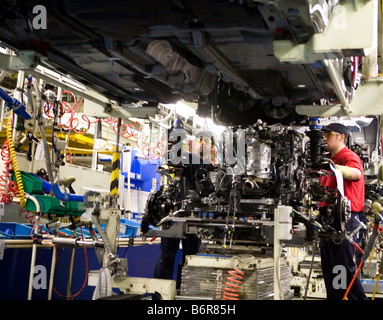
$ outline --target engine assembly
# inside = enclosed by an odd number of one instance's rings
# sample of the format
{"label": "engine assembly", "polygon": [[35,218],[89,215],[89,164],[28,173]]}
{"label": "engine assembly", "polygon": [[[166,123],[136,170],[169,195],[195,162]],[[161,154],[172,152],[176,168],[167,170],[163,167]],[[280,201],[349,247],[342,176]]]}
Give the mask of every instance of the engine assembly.
{"label": "engine assembly", "polygon": [[[305,224],[304,240],[312,240],[314,228],[318,230],[320,237],[339,239],[344,237],[346,220],[350,211],[348,200],[336,191],[327,190],[318,182],[322,175],[332,174],[331,162],[329,158],[322,156],[323,130],[312,124],[309,131],[303,132],[280,125],[268,125],[259,120],[255,125],[244,128],[234,127],[226,130],[216,145],[221,158],[218,166],[201,166],[196,170],[194,178],[196,185],[195,190],[190,190],[182,196],[184,181],[182,173],[186,167],[185,163],[173,164],[159,168],[166,181],[159,190],[150,194],[147,202],[144,220],[157,227],[151,230],[143,228],[144,235],[152,236],[183,238],[188,234],[194,234],[210,243],[210,247],[227,250],[239,246],[250,248],[262,247],[266,248],[273,243],[274,235],[273,231],[276,211],[281,225],[283,212],[287,212],[288,228],[284,224],[279,235],[280,240],[292,240],[294,226],[301,223]],[[320,207],[318,203],[326,199],[326,206]]]}

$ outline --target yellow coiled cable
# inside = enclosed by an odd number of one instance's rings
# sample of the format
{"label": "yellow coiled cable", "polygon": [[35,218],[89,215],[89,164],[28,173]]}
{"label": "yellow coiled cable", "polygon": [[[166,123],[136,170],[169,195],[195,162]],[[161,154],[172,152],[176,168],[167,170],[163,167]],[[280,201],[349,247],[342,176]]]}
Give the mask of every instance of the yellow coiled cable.
{"label": "yellow coiled cable", "polygon": [[15,173],[16,181],[18,188],[20,204],[22,207],[26,207],[26,202],[25,197],[24,188],[18,164],[12,136],[12,125],[13,111],[11,110],[10,116],[7,123],[7,128],[6,133],[8,141],[9,148],[11,156],[14,173]]}

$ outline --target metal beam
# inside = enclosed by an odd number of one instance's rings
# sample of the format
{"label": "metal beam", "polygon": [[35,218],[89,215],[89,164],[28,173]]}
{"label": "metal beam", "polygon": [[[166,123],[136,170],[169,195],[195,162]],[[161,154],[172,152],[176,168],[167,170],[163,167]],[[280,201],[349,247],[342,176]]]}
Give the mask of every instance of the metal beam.
{"label": "metal beam", "polygon": [[[112,279],[112,288],[118,288],[126,293],[133,294],[140,294],[153,293],[157,292],[161,294],[163,300],[174,300],[176,292],[176,282],[173,280],[158,279],[138,277],[128,277],[130,276],[122,277],[117,276]],[[97,286],[99,275],[100,277],[99,271],[90,271],[88,274],[88,286]]]}
{"label": "metal beam", "polygon": [[101,103],[95,102],[89,99],[85,98],[84,103],[84,114],[91,116],[102,118],[108,118],[108,117],[125,119],[130,118],[144,118],[153,117],[158,111],[158,107],[123,107],[110,104],[110,106],[107,102]]}
{"label": "metal beam", "polygon": [[36,67],[40,61],[40,56],[37,52],[29,50],[24,50],[26,51],[21,51],[17,53],[17,55],[0,54],[0,70],[6,70],[13,71],[24,70]]}
{"label": "metal beam", "polygon": [[331,117],[335,116],[339,117],[344,116],[358,116],[381,115],[383,114],[382,102],[383,102],[383,77],[378,77],[376,78],[363,81],[359,85],[351,102],[349,103],[347,108],[340,104],[334,105],[296,105],[296,111],[298,114],[316,117]]}
{"label": "metal beam", "polygon": [[72,92],[77,96],[84,98],[84,113],[87,115],[103,118],[112,117],[116,117],[124,119],[129,118],[142,118],[153,117],[158,111],[157,107],[144,107],[141,103],[128,105],[123,107],[118,105],[113,101],[94,90],[89,88],[82,90],[60,80],[60,77],[56,78],[49,74],[40,72],[36,67],[43,61],[47,59],[36,52],[29,50],[25,50],[23,51],[18,51],[16,55],[0,54],[0,69],[5,70],[12,70],[16,71],[23,70],[25,73],[30,74],[51,84]]}
{"label": "metal beam", "polygon": [[70,91],[78,97],[84,97],[84,115],[104,118],[113,117],[111,118],[119,117],[123,119],[130,118],[145,118],[150,116],[153,117],[158,111],[157,107],[142,107],[138,104],[124,107],[117,105],[111,100],[92,89],[87,88],[84,90],[78,89],[68,84],[64,83],[59,80],[54,78],[48,74],[44,74],[35,69],[30,69],[26,71],[38,78],[42,79],[47,82],[56,86],[60,87],[64,90]]}

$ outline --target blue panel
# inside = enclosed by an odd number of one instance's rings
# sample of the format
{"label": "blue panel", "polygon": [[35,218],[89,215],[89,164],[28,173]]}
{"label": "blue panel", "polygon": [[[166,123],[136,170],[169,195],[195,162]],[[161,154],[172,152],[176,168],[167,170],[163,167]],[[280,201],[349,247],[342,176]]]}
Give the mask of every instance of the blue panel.
{"label": "blue panel", "polygon": [[[1,285],[0,296],[0,300],[27,300],[28,293],[29,275],[31,255],[32,249],[5,249],[3,260],[0,260],[0,281]],[[128,258],[128,275],[136,277],[152,277],[159,254],[160,248],[159,244],[146,245],[120,248],[117,252],[119,256]],[[59,248],[58,251],[54,285],[57,292],[62,295],[66,295],[69,265],[71,253],[71,249],[67,248]],[[52,253],[52,249],[38,249],[36,255],[36,265],[43,265],[46,269],[46,289],[33,290],[32,300],[46,300],[48,296],[48,290]],[[72,280],[72,295],[75,295],[82,287],[84,283],[86,266],[85,261],[84,248],[75,248],[74,269]],[[88,270],[99,270],[101,267],[97,260],[94,248],[87,248]],[[95,287],[89,287],[86,282],[84,289],[73,299],[78,300],[91,300]],[[64,300],[53,292],[52,297],[53,300]]]}
{"label": "blue panel", "polygon": [[[157,183],[156,184],[158,191],[160,182],[160,173],[156,172],[157,168],[160,164],[160,160],[147,159],[143,159],[135,149],[131,149],[131,173],[135,174],[131,176],[131,188],[148,192],[151,192],[153,181],[151,180],[156,179]],[[121,172],[121,174],[125,176],[125,183],[127,183],[128,172]],[[124,166],[122,160],[121,163],[121,170]]]}
{"label": "blue panel", "polygon": [[30,238],[31,232],[31,227],[24,224],[19,223],[7,222],[4,222],[0,223],[0,235],[2,235],[2,238],[6,238],[10,239],[15,238]]}

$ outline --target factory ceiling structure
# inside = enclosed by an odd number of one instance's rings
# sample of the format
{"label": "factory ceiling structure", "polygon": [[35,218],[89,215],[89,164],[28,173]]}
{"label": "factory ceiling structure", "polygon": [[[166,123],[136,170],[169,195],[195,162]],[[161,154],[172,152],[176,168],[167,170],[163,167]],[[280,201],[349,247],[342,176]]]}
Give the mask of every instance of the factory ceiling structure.
{"label": "factory ceiling structure", "polygon": [[[338,1],[317,1],[313,3],[305,1],[181,1],[151,2],[131,1],[127,4],[117,1],[103,2],[80,1],[4,1],[1,37],[5,44],[21,53],[18,59],[25,58],[23,68],[30,68],[41,62],[62,73],[69,74],[77,80],[99,92],[120,105],[128,105],[144,101],[147,107],[162,103],[174,103],[181,99],[198,104],[198,114],[211,117],[221,124],[248,124],[249,115],[272,121],[278,120],[286,123],[299,119],[296,108],[297,104],[309,114],[316,114],[303,108],[308,105],[325,106],[314,109],[322,114],[326,112],[333,115],[360,114],[360,110],[353,106],[354,90],[360,81],[353,65],[360,64],[363,56],[363,73],[369,78],[377,76],[376,64],[381,51],[381,37],[378,37],[378,8],[375,2],[352,2],[336,6]],[[380,86],[380,81],[361,82],[362,92]],[[357,30],[365,37],[353,37]]]}

